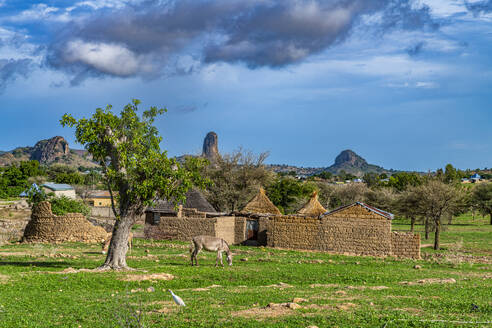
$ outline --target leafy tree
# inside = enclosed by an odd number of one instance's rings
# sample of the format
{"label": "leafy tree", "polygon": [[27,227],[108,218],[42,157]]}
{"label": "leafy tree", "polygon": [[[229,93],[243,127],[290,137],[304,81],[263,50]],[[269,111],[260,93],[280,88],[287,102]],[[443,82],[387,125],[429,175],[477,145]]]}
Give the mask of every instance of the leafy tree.
{"label": "leafy tree", "polygon": [[330,172],[328,171],[324,171],[316,175],[318,177],[322,179],[329,180],[331,180],[333,176],[334,175]]}
{"label": "leafy tree", "polygon": [[444,177],[444,182],[449,184],[454,183],[456,183],[460,178],[458,172],[453,166],[452,164],[447,164],[445,168]]}
{"label": "leafy tree", "polygon": [[269,153],[262,153],[258,156],[240,149],[232,153],[219,156],[214,164],[206,167],[203,171],[203,175],[209,179],[212,183],[206,190],[207,199],[216,210],[223,212],[231,212],[240,210],[253,196],[261,186],[267,185],[272,179],[272,173],[265,168],[264,162]]}
{"label": "leafy tree", "polygon": [[453,215],[460,204],[462,195],[456,187],[446,184],[438,180],[432,180],[416,188],[416,192],[419,196],[418,201],[418,210],[422,217],[430,219],[433,224],[435,229],[434,247],[435,251],[440,249],[440,235],[442,227],[442,217]]}
{"label": "leafy tree", "polygon": [[483,183],[479,184],[474,188],[472,201],[479,209],[484,215],[490,215],[490,223],[492,226],[492,183]]}
{"label": "leafy tree", "polygon": [[[165,151],[161,152],[160,145],[162,139],[158,134],[158,130],[153,124],[156,116],[161,114],[166,110],[153,107],[143,112],[140,117],[137,113],[140,100],[133,100],[131,104],[126,105],[119,116],[112,112],[112,106],[108,105],[105,109],[98,108],[90,118],[84,118],[77,120],[69,114],[65,114],[60,121],[63,126],[75,127],[76,141],[83,146],[103,168],[103,179],[111,195],[113,212],[117,218],[106,259],[100,269],[124,269],[128,268],[126,261],[128,235],[132,226],[148,205],[152,205],[155,198],[162,198],[177,202],[184,202],[186,193],[194,184],[203,187],[206,181],[199,175],[198,170],[192,171],[185,168],[174,159],[169,159]],[[207,162],[203,159],[189,159],[191,163],[189,167],[201,168]],[[115,204],[114,191],[118,191],[118,210]]]}
{"label": "leafy tree", "polygon": [[398,172],[390,177],[389,179],[388,186],[392,187],[399,191],[403,191],[405,190],[410,186],[418,186],[422,184],[424,180],[423,177],[416,173],[402,172]]}
{"label": "leafy tree", "polygon": [[373,172],[367,172],[369,173],[365,173],[362,179],[367,185],[367,186],[371,188],[376,186],[379,184],[380,178],[378,174]]}
{"label": "leafy tree", "polygon": [[310,196],[316,188],[315,184],[308,183],[304,183],[294,178],[288,177],[280,177],[267,187],[267,195],[272,202],[284,213],[288,213],[294,210],[299,200]]}

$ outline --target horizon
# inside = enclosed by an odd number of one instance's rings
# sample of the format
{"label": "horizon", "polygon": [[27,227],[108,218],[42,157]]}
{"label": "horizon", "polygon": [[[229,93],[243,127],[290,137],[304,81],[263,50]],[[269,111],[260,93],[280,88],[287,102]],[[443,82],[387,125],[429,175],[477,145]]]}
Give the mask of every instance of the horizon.
{"label": "horizon", "polygon": [[366,2],[359,0],[276,0],[267,2],[230,0],[178,0],[169,2],[134,0],[78,1],[68,4],[63,0],[27,1],[0,0],[0,94],[2,118],[0,122],[0,150],[7,151],[58,135],[63,136],[75,150],[83,147],[75,143],[73,130],[62,128],[58,122],[66,111],[78,118],[90,116],[96,108],[112,104],[116,113],[134,97],[141,100],[140,110],[153,106],[168,108],[168,112],[154,122],[163,138],[162,148],[171,156],[200,153],[204,135],[212,130],[218,134],[220,153],[229,153],[241,147],[254,153],[271,152],[266,163],[318,168],[330,166],[341,150],[351,149],[371,164],[394,170],[425,172],[450,164],[459,169],[489,168],[492,161],[491,101],[492,69],[492,0],[407,0]]}

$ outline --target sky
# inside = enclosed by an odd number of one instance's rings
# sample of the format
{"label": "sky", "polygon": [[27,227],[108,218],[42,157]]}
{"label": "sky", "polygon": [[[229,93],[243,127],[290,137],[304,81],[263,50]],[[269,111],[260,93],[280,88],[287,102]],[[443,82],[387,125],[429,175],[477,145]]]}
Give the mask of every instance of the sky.
{"label": "sky", "polygon": [[77,118],[88,117],[98,108],[111,104],[116,112],[134,98],[140,99],[142,110],[152,106],[165,107],[169,111],[154,122],[163,137],[162,147],[171,156],[201,153],[203,139],[209,130],[218,133],[220,153],[229,153],[242,147],[255,153],[269,151],[268,163],[315,167],[329,167],[343,149],[352,149],[369,162],[389,169],[426,171],[444,167],[448,162],[461,169],[492,167],[492,0],[131,0],[44,1],[0,0],[0,150],[10,150],[19,146],[33,146],[37,141],[59,135],[65,137],[73,148],[83,148],[76,144],[73,129],[60,127],[59,120],[64,113],[71,113]]}

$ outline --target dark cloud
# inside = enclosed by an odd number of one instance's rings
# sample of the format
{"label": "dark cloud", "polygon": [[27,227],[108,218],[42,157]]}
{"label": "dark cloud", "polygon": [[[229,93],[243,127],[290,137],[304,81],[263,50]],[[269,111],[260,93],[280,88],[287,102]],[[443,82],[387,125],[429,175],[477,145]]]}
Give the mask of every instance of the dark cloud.
{"label": "dark cloud", "polygon": [[471,3],[465,0],[465,4],[468,10],[472,12],[474,15],[478,15],[492,12],[492,0],[483,0],[485,1],[475,2]]}
{"label": "dark cloud", "polygon": [[410,47],[406,49],[406,53],[407,52],[409,56],[413,57],[417,56],[421,53],[423,49],[426,44],[427,43],[422,41],[420,42],[419,42],[413,46]]}
{"label": "dark cloud", "polygon": [[249,68],[265,67],[280,67],[303,61],[308,57],[321,52],[347,38],[355,25],[361,23],[365,17],[375,16],[370,25],[383,32],[393,29],[435,29],[439,26],[431,19],[429,7],[416,4],[413,0],[215,0],[148,1],[135,5],[129,5],[123,9],[107,13],[67,26],[49,47],[47,61],[51,67],[70,71],[76,84],[88,76],[103,75],[126,77],[139,75],[149,77],[172,73],[183,74],[196,70],[196,63],[183,67],[174,65],[182,54],[191,54],[199,62],[212,63],[216,62],[245,63]]}
{"label": "dark cloud", "polygon": [[31,59],[0,59],[0,93],[4,90],[7,84],[14,81],[19,77],[26,77],[32,69],[33,64]]}

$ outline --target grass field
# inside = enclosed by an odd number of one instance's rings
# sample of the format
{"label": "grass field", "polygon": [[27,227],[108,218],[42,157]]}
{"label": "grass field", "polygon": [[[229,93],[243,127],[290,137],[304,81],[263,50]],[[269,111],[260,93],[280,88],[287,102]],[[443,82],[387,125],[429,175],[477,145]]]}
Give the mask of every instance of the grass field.
{"label": "grass field", "polygon": [[[0,247],[0,327],[139,327],[130,323],[131,319],[139,318],[145,327],[407,327],[490,327],[492,320],[492,226],[488,225],[488,219],[473,220],[469,217],[461,217],[442,234],[443,250],[435,252],[428,247],[423,248],[424,259],[417,261],[382,258],[340,256],[317,252],[304,252],[252,247],[234,247],[234,266],[224,268],[214,268],[215,254],[207,253],[199,255],[201,267],[190,267],[189,262],[188,244],[177,242],[154,242],[138,239],[128,257],[128,264],[138,270],[133,272],[85,272],[78,269],[97,267],[104,259],[99,246],[70,243],[55,245],[6,244]],[[167,291],[168,287],[184,299],[187,305],[183,308],[176,307]],[[396,221],[393,228],[400,230],[408,229],[406,222]],[[423,244],[432,244],[432,240],[422,240]]]}

